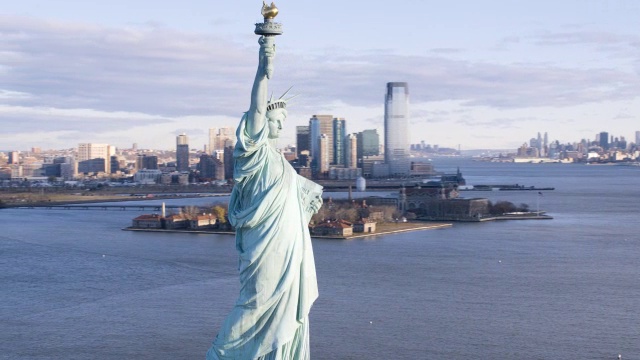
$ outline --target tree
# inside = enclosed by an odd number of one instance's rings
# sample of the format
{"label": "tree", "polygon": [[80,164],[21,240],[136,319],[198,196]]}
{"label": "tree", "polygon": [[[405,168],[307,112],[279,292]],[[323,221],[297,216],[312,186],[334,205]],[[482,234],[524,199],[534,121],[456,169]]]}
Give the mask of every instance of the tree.
{"label": "tree", "polygon": [[325,220],[329,214],[327,207],[324,203],[315,215],[313,215],[311,219],[312,222],[317,224]]}
{"label": "tree", "polygon": [[213,214],[217,217],[217,221],[222,224],[222,223],[226,223],[226,216],[228,212],[228,209],[223,206],[218,204],[218,205],[213,206],[212,211]]}
{"label": "tree", "polygon": [[518,210],[516,206],[512,203],[507,201],[499,201],[494,204],[493,205],[490,201],[489,205],[489,210],[492,215],[500,215],[511,212],[514,212]]}
{"label": "tree", "polygon": [[359,216],[357,209],[350,207],[346,207],[342,206],[333,212],[336,219],[343,220],[345,220],[352,223],[358,220]]}
{"label": "tree", "polygon": [[200,213],[201,211],[199,207],[195,206],[187,206],[182,209],[183,216],[184,215],[187,220],[192,220],[196,218]]}

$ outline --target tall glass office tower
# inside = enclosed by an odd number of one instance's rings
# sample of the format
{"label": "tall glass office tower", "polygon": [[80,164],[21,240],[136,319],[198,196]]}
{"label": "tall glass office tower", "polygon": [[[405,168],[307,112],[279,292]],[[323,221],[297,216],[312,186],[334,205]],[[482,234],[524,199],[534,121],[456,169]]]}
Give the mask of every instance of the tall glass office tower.
{"label": "tall glass office tower", "polygon": [[181,172],[185,172],[189,171],[189,151],[188,138],[185,134],[181,134],[176,137],[176,170]]}
{"label": "tall glass office tower", "polygon": [[[384,127],[385,137],[384,141],[385,147],[385,162],[390,166],[404,164],[406,159],[409,157],[410,142],[408,125],[409,121],[409,97],[408,84],[405,82],[389,82],[387,85],[387,90],[385,98],[385,108]],[[391,173],[400,173],[399,169],[391,169]]]}
{"label": "tall glass office tower", "polygon": [[339,165],[345,165],[345,148],[346,126],[346,122],[344,118],[333,118],[333,155],[332,164]]}

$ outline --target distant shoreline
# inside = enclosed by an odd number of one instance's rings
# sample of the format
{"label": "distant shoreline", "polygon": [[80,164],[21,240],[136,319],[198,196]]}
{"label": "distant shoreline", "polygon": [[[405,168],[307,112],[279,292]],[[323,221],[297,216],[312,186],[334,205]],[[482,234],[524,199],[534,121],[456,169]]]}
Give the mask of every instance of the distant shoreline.
{"label": "distant shoreline", "polygon": [[[431,230],[449,228],[454,225],[451,223],[389,223],[387,224],[382,224],[377,226],[383,230],[372,233],[357,233],[353,235],[345,236],[311,236],[312,238],[317,239],[347,240],[398,233],[405,232],[427,230]],[[147,229],[128,227],[121,230],[128,231],[155,232],[158,233],[176,233],[199,234],[210,234],[235,235],[236,232],[211,230],[194,230],[172,229]]]}
{"label": "distant shoreline", "polygon": [[58,206],[71,205],[77,205],[110,202],[148,201],[153,200],[188,199],[189,198],[213,198],[221,196],[227,196],[231,193],[205,193],[184,195],[179,194],[173,195],[164,195],[160,194],[149,197],[134,196],[128,195],[72,195],[63,195],[47,201],[19,202],[4,203],[0,205],[0,208],[32,208]]}

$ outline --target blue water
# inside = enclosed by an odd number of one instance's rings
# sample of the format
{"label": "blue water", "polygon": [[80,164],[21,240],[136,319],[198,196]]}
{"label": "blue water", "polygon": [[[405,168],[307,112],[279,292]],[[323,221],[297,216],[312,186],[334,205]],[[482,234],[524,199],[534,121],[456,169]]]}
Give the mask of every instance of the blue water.
{"label": "blue water", "polygon": [[[640,359],[640,226],[638,222],[640,168],[549,164],[496,164],[447,159],[434,161],[438,170],[454,171],[458,165],[470,184],[510,183],[556,187],[539,198],[536,192],[464,192],[467,197],[481,196],[538,206],[553,216],[555,220],[455,224],[453,228],[346,241],[313,240],[321,296],[310,313],[312,358],[320,359],[614,359],[621,353],[624,359]],[[159,234],[121,231],[139,211],[34,210],[0,209],[0,359],[202,359],[238,292],[237,256],[232,235]],[[215,199],[175,199],[171,203],[208,203]]]}

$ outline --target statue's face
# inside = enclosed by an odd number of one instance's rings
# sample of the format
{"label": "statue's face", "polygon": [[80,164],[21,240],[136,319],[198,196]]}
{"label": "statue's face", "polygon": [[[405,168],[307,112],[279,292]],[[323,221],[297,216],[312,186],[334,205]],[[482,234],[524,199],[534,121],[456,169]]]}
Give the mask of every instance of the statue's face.
{"label": "statue's face", "polygon": [[279,138],[279,133],[287,116],[287,111],[284,109],[273,109],[275,110],[268,111],[266,116],[268,121],[269,133],[269,138],[274,139]]}

